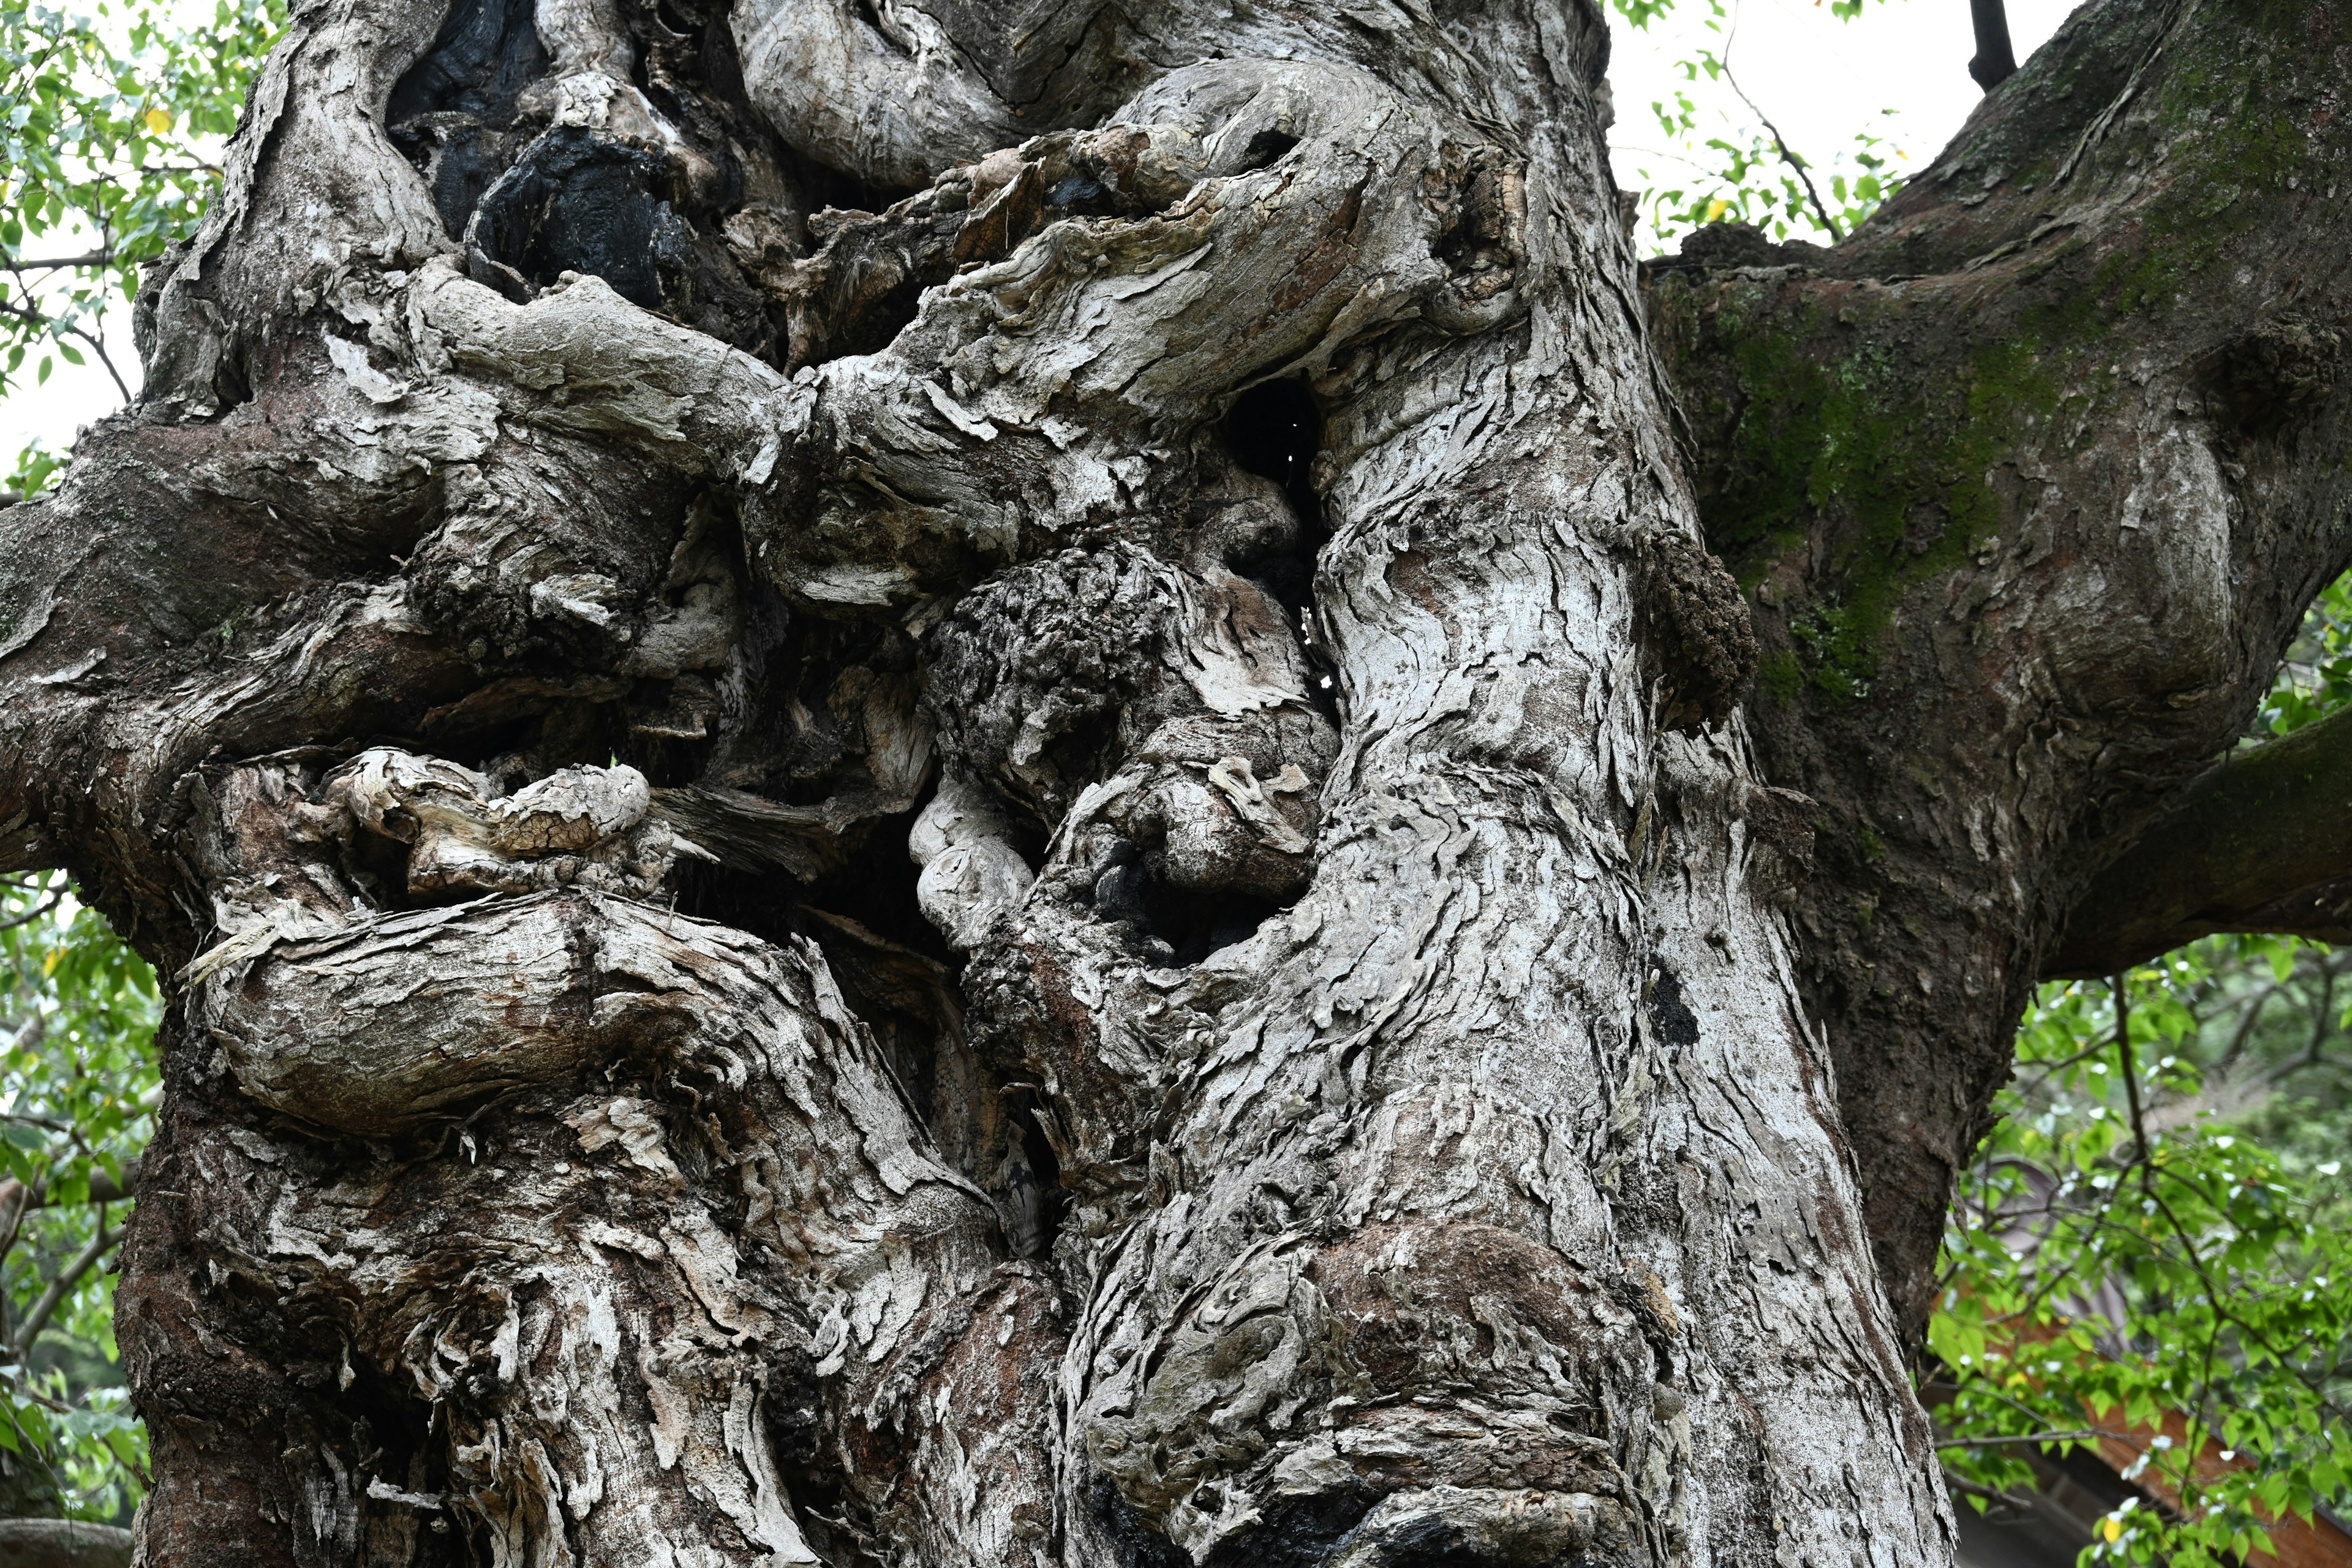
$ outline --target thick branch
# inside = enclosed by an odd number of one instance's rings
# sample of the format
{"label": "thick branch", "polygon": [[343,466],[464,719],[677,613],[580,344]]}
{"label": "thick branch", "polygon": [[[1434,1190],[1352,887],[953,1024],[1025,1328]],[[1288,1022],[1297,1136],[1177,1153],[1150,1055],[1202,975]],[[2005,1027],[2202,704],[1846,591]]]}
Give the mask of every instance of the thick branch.
{"label": "thick branch", "polygon": [[16,1358],[21,1363],[67,1294],[122,1237],[122,1228],[101,1226],[88,1243],[54,1278],[16,1330],[14,1344]]}
{"label": "thick branch", "polygon": [[132,1559],[133,1532],[116,1526],[66,1520],[0,1519],[0,1557],[16,1568],[127,1568]]}
{"label": "thick branch", "polygon": [[2269,931],[2337,942],[2352,941],[2352,711],[2318,721],[2289,736],[2235,752],[2183,789],[2176,804],[2094,881],[2074,910],[2043,973],[2053,979],[2105,976],[2198,938],[2221,931]]}

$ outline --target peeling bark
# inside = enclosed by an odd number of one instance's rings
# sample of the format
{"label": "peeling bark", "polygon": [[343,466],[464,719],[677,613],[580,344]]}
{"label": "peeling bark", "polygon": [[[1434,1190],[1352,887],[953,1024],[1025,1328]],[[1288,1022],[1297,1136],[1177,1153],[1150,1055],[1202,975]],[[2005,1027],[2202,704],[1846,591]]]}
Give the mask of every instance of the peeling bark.
{"label": "peeling bark", "polygon": [[[259,82],[215,213],[141,299],[148,400],[91,435],[60,493],[0,515],[0,858],[63,864],[171,975],[165,1106],[126,1256],[121,1335],[157,1460],[142,1563],[1311,1564],[1948,1562],[1953,1531],[1906,1356],[1944,1182],[1997,1079],[1996,1041],[2074,896],[2242,711],[2295,606],[2333,566],[2310,528],[2196,530],[2234,503],[2161,376],[2109,405],[2137,467],[2089,467],[2090,545],[1935,552],[1901,593],[2063,613],[2093,579],[2178,613],[2048,638],[1869,633],[1922,672],[1868,712],[1791,700],[1782,676],[1805,595],[1841,593],[1835,484],[1770,575],[1722,510],[1767,482],[1737,443],[1758,320],[1794,311],[1816,359],[1892,296],[1941,321],[2080,281],[2020,240],[2000,295],[1949,258],[1991,206],[1925,195],[2054,90],[2046,140],[2119,99],[2024,69],[1912,197],[1812,270],[1706,247],[1643,291],[1601,158],[1603,25],[1589,8],[930,6],[463,0],[303,12]],[[2291,487],[2336,430],[2329,331],[2273,322],[2199,371]],[[1951,807],[1904,817],[1872,795],[1939,745],[2015,749],[2060,666],[2096,675],[2104,727],[2063,766],[1953,769]],[[1935,1017],[1857,983],[1886,941],[1915,942]],[[1857,834],[1916,820],[1892,893],[1856,869]],[[1694,437],[1690,483],[1644,315],[1656,317]],[[2127,47],[2078,23],[2062,57]],[[1897,1039],[1919,1058],[1908,1079],[1872,1065]],[[2011,429],[1989,461],[2049,462]]]}

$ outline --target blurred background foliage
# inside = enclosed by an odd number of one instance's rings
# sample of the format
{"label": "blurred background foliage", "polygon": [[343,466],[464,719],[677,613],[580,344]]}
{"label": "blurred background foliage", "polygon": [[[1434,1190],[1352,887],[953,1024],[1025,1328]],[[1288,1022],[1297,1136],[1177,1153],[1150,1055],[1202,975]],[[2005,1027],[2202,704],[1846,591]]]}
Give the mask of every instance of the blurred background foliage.
{"label": "blurred background foliage", "polygon": [[[2141,1489],[2099,1518],[2084,1561],[2217,1565],[2270,1547],[2273,1523],[2352,1502],[2352,951],[2274,936],[2211,937],[2105,981],[2044,984],[2022,1022],[2015,1078],[1995,1108],[2000,1119],[1962,1182],[1947,1237],[1945,1289],[1930,1331],[1948,1471],[1960,1498],[1980,1509],[2006,1508],[2074,1450],[2096,1454]],[[2243,744],[2256,745],[2352,708],[2352,575],[2314,603]]]}
{"label": "blurred background foliage", "polygon": [[[2352,1125],[2352,954],[2283,939],[2233,936],[2205,941],[2108,982],[2043,986],[2021,1031],[2018,1072],[1955,1206],[1925,1381],[1962,1506],[2000,1507],[2072,1449],[2099,1452],[2143,1489],[2097,1522],[2085,1561],[2221,1563],[2263,1543],[2268,1522],[2347,1499],[2352,1204],[2342,1172]],[[145,1481],[143,1434],[126,1405],[112,1330],[112,1262],[160,1090],[151,1041],[161,1010],[154,977],[54,873],[0,881],[0,1513],[126,1521]],[[65,365],[100,364],[128,401],[139,372],[107,356],[107,318],[131,301],[142,268],[194,230],[247,85],[285,16],[283,0],[219,0],[214,10],[141,0],[63,10],[0,1],[0,397],[25,395]],[[1667,244],[1701,224],[1744,220],[1774,238],[1835,239],[1896,189],[1884,143],[1868,125],[1817,158],[1787,145],[1735,73],[1736,14],[1720,0],[1681,0],[1707,6],[1705,43],[1678,66],[1685,89],[1620,115],[1647,114],[1666,141],[1640,200],[1645,229]],[[2352,578],[2316,604],[2248,744],[2352,707]],[[0,505],[52,483],[66,456],[36,444],[0,458]],[[1625,26],[1649,27],[1675,0],[1613,0]],[[1864,0],[1830,0],[1840,18],[1861,17]]]}
{"label": "blurred background foliage", "polygon": [[[108,315],[130,308],[142,269],[193,231],[220,177],[219,157],[259,61],[285,20],[284,0],[219,0],[210,13],[170,0],[109,0],[83,9],[0,0],[0,397],[18,395],[47,384],[60,363],[103,368],[123,403],[133,396],[139,367],[120,363],[120,333],[110,347]],[[9,456],[0,485],[21,495],[45,487],[67,456],[36,442]]]}
{"label": "blurred background foliage", "polygon": [[145,1440],[122,1389],[112,1328],[110,1268],[129,1206],[121,1195],[135,1185],[135,1162],[148,1137],[161,1089],[151,1040],[161,1014],[154,976],[96,913],[77,904],[60,873],[0,879],[0,1517],[72,1517],[124,1522],[144,1485]]}
{"label": "blurred background foliage", "polygon": [[[151,1040],[161,1012],[154,976],[71,891],[61,873],[0,879],[0,1517],[65,1517],[126,1523],[145,1483],[145,1435],[127,1405],[112,1330],[112,1267],[160,1088]],[[127,403],[140,376],[108,328],[132,303],[142,268],[192,234],[220,177],[219,156],[263,55],[286,18],[283,0],[121,0],[67,8],[0,0],[0,398],[37,397],[61,367],[102,372]],[[0,456],[0,505],[53,483],[68,455],[36,442]]]}

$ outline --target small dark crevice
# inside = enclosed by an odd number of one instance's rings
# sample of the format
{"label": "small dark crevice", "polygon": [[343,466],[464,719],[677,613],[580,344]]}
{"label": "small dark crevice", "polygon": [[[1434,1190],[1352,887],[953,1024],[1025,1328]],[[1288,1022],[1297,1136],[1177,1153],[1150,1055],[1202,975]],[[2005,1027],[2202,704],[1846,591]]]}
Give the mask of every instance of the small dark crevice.
{"label": "small dark crevice", "polygon": [[1010,1172],[1011,1246],[1015,1257],[1030,1259],[1050,1258],[1062,1220],[1066,1202],[1059,1160],[1038,1119],[1042,1104],[1035,1089],[1024,1088],[1008,1090],[1004,1096],[1004,1110],[1017,1136],[1019,1161]]}
{"label": "small dark crevice", "polygon": [[[910,192],[891,191],[787,149],[781,149],[778,159],[793,189],[802,195],[812,213],[832,211],[880,214]],[[811,250],[817,247],[816,237],[811,236]]]}
{"label": "small dark crevice", "polygon": [[1686,1004],[1680,978],[1671,970],[1661,967],[1649,990],[1646,1005],[1653,1026],[1663,1042],[1677,1049],[1696,1046],[1700,1037],[1696,1015]]}
{"label": "small dark crevice", "polygon": [[856,0],[854,8],[859,22],[895,53],[905,58],[913,59],[911,51],[892,30],[885,26],[873,0]]}
{"label": "small dark crevice", "polygon": [[1192,1568],[1191,1555],[1180,1549],[1131,1506],[1108,1477],[1097,1476],[1091,1486],[1088,1502],[1097,1525],[1115,1556],[1119,1568]]}
{"label": "small dark crevice", "polygon": [[2334,394],[2345,360],[2345,334],[2338,329],[2301,314],[2288,313],[2268,320],[2206,358],[2197,369],[2207,394],[2208,408],[2225,430],[2241,437],[2276,437],[2318,411]]}
{"label": "small dark crevice", "polygon": [[1349,1535],[1378,1502],[1379,1493],[1359,1483],[1269,1502],[1257,1527],[1221,1543],[1208,1557],[1206,1568],[1315,1568],[1335,1558]]}
{"label": "small dark crevice", "polygon": [[1194,889],[1176,886],[1164,877],[1162,851],[1158,847],[1122,843],[1097,879],[1092,894],[1095,910],[1102,919],[1123,930],[1130,948],[1162,967],[1189,967],[1249,937],[1283,906],[1266,899],[1232,889]]}
{"label": "small dark crevice", "polygon": [[808,887],[801,901],[854,920],[877,934],[943,964],[952,973],[961,969],[960,958],[921,911],[916,896],[919,871],[909,853],[908,839],[917,811],[878,820],[867,830],[863,847],[850,856],[841,868]]}
{"label": "small dark crevice", "polygon": [[1038,230],[1055,222],[1072,217],[1110,217],[1123,216],[1124,209],[1116,193],[1087,174],[1071,174],[1047,190],[1035,226]]}
{"label": "small dark crevice", "polygon": [[1269,127],[1256,133],[1244,149],[1242,162],[1237,172],[1247,173],[1268,167],[1286,155],[1299,144],[1299,138]]}

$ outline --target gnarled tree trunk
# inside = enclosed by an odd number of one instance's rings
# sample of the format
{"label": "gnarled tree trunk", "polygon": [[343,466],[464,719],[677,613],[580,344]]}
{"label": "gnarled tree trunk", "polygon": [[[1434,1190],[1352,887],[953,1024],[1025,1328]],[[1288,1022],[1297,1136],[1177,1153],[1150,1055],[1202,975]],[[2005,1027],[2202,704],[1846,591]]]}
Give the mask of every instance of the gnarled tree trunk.
{"label": "gnarled tree trunk", "polygon": [[[1829,254],[1717,243],[1643,283],[1602,160],[1604,26],[1575,4],[1231,5],[667,0],[326,0],[301,12],[257,89],[217,211],[142,296],[145,401],[89,437],[61,493],[0,515],[0,816],[9,865],[66,864],[177,986],[118,1324],[156,1456],[145,1564],[1241,1564],[1946,1563],[1952,1524],[1907,1369],[1948,1186],[1997,1085],[2022,988],[2054,954],[2114,947],[2091,879],[2236,727],[2308,595],[2339,565],[2338,261],[2303,204],[2342,165],[2331,14],[2106,0],[1999,91],[1951,153],[1858,239]],[[2242,173],[2227,95],[2262,82],[2265,164]]]}

